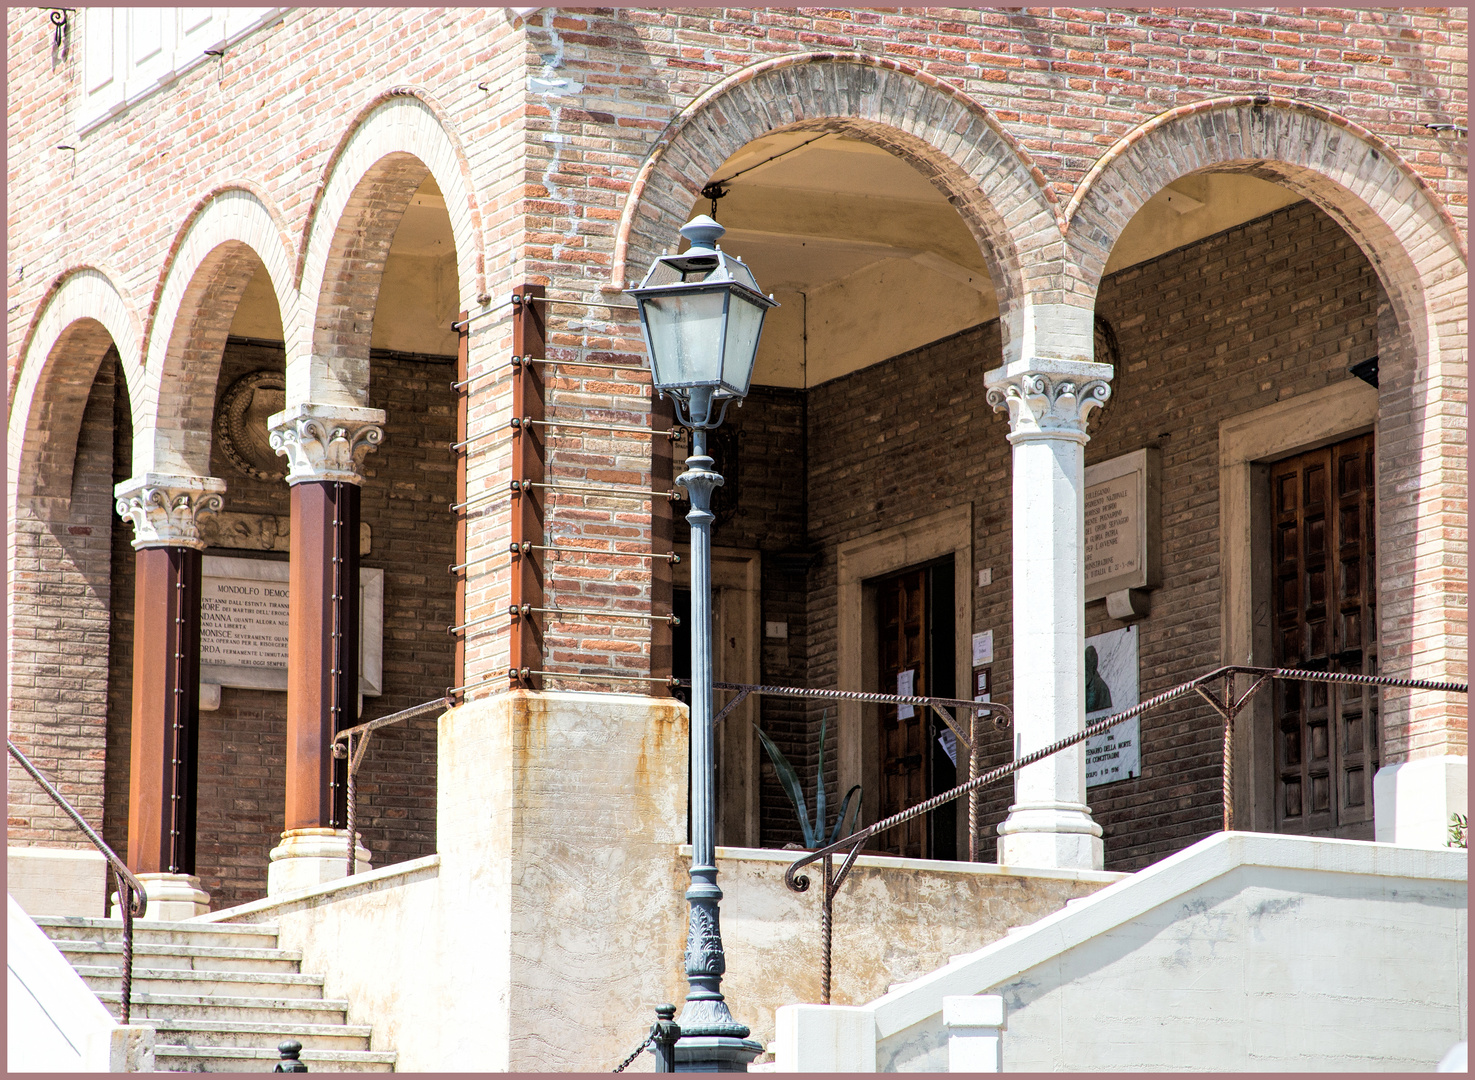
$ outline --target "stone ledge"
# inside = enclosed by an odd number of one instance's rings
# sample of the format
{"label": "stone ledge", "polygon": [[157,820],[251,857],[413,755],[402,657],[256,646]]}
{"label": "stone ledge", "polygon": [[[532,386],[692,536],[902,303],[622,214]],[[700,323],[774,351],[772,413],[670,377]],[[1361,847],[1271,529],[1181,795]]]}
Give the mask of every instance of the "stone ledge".
{"label": "stone ledge", "polygon": [[349,898],[368,892],[408,883],[397,879],[416,877],[425,872],[439,870],[441,856],[436,854],[336,880],[329,884],[297,890],[277,896],[264,898],[187,920],[190,925],[238,920],[265,921],[260,916],[313,907],[322,902]]}
{"label": "stone ledge", "polygon": [[[855,867],[923,870],[932,872],[970,874],[982,876],[1037,878],[1110,884],[1131,876],[1127,873],[1065,868],[1033,868],[1002,864],[906,858],[896,856],[862,855],[856,858]],[[742,860],[791,864],[805,852],[789,849],[756,849],[718,846],[715,850],[718,860]],[[676,848],[678,856],[689,861],[692,849],[688,843]]]}

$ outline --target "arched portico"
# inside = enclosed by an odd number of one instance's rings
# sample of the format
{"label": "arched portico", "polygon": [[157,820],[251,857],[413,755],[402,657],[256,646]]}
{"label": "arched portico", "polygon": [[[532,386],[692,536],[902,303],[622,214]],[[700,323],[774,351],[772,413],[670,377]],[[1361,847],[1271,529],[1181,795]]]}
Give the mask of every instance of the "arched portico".
{"label": "arched portico", "polygon": [[[1451,502],[1463,505],[1467,491],[1464,425],[1447,404],[1465,385],[1466,252],[1457,227],[1423,180],[1380,139],[1323,109],[1280,98],[1224,98],[1172,110],[1121,138],[1091,170],[1068,208],[1067,242],[1074,261],[1094,291],[1109,253],[1131,218],[1154,194],[1186,174],[1240,172],[1278,183],[1312,201],[1342,226],[1370,262],[1386,295],[1389,313],[1380,336],[1376,419],[1379,586],[1379,675],[1461,681],[1465,672],[1467,641],[1457,629],[1432,637],[1417,627],[1463,625],[1466,583],[1461,567],[1466,529],[1445,511]],[[1393,820],[1393,805],[1409,798],[1395,786],[1444,787],[1451,760],[1462,773],[1466,755],[1463,710],[1450,695],[1388,690],[1382,699],[1382,764],[1375,791],[1378,839],[1418,842]],[[1252,656],[1249,516],[1231,505],[1234,470],[1221,462],[1223,528],[1221,551],[1224,597],[1223,661],[1229,663],[1267,662]],[[1236,751],[1242,779],[1236,801],[1252,802],[1249,784],[1255,761],[1271,752],[1242,729]],[[1433,822],[1434,836],[1443,838],[1443,820]],[[1246,478],[1253,453],[1241,463]]]}

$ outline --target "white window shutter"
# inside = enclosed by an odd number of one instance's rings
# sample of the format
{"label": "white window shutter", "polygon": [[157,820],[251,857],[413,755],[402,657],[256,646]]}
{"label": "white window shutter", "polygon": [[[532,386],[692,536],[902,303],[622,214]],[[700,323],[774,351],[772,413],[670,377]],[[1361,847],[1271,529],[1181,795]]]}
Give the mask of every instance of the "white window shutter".
{"label": "white window shutter", "polygon": [[127,56],[126,97],[131,101],[172,77],[175,70],[174,50],[176,33],[175,9],[158,8],[124,8],[127,30]]}

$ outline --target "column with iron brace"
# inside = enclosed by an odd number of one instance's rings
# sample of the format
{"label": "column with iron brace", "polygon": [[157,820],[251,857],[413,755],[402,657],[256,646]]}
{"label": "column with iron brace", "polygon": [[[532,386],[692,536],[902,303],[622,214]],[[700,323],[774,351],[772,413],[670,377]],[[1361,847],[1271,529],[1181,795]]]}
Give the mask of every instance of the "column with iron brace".
{"label": "column with iron brace", "polygon": [[[285,829],[281,845],[272,850],[268,878],[269,896],[345,876],[349,839],[344,827],[346,762],[332,757],[334,734],[357,723],[359,684],[359,514],[362,459],[383,440],[384,411],[348,406],[306,404],[271,417],[271,446],[288,459],[291,497]],[[369,851],[355,844],[358,871],[368,870]]]}
{"label": "column with iron brace", "polygon": [[195,858],[202,551],[205,545],[196,528],[197,514],[220,511],[225,483],[215,478],[146,474],[116,486],[117,512],[133,524],[136,567],[133,682],[129,785],[128,864],[141,880],[149,899],[146,919],[175,920],[206,913],[210,902],[195,874]]}

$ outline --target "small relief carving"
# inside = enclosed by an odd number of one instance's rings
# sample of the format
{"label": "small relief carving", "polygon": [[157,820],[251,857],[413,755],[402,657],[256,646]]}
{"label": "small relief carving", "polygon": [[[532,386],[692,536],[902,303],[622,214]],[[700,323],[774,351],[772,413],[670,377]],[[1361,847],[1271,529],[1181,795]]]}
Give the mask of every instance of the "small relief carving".
{"label": "small relief carving", "polygon": [[[200,536],[209,547],[282,552],[290,552],[290,516],[280,515],[222,512],[199,520],[197,526]],[[371,550],[371,528],[368,522],[360,522],[360,555],[369,555]]]}
{"label": "small relief carving", "polygon": [[689,975],[721,976],[725,971],[725,959],[719,935],[716,912],[704,906],[692,906],[690,913],[689,929],[686,953],[686,970]]}
{"label": "small relief carving", "polygon": [[283,373],[259,369],[234,382],[223,396],[214,421],[215,444],[232,467],[242,474],[261,480],[282,480],[286,478],[281,461],[271,444],[267,419],[285,408],[285,382]]}

